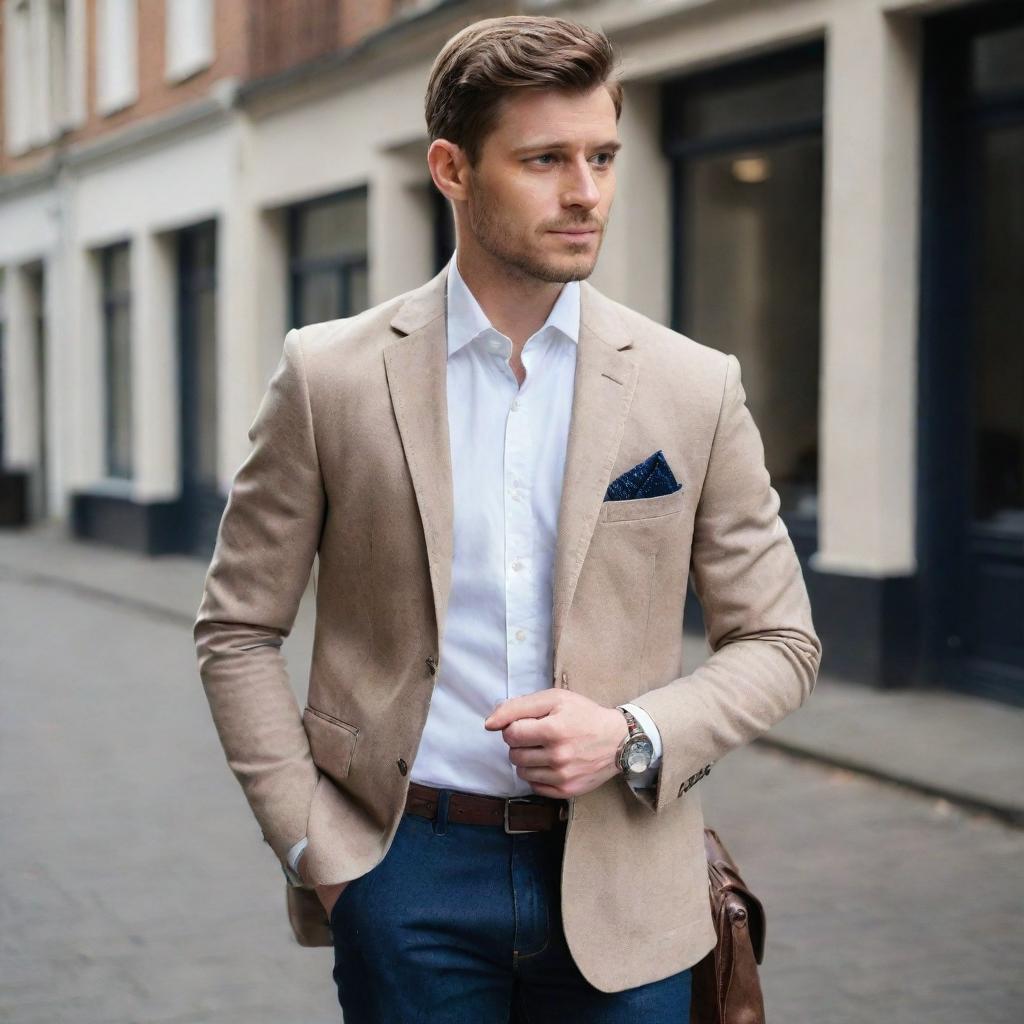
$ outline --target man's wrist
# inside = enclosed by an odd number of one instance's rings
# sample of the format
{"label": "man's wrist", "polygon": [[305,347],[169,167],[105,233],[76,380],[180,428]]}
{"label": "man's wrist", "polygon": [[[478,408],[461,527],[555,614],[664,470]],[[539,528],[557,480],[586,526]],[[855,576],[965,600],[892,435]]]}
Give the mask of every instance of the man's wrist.
{"label": "man's wrist", "polygon": [[620,731],[617,734],[617,741],[612,756],[612,765],[616,770],[618,774],[624,774],[620,762],[620,756],[625,744],[629,740],[630,732],[627,719],[621,707],[617,706],[612,709],[619,718],[619,727]]}

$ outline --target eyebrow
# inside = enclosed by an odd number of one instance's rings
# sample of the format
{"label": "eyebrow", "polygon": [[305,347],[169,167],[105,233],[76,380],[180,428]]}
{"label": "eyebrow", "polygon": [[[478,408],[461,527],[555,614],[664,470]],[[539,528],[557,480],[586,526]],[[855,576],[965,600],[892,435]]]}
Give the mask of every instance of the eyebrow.
{"label": "eyebrow", "polygon": [[[567,143],[555,141],[546,143],[543,142],[518,148],[513,151],[516,154],[520,154],[533,151],[564,150],[572,147]],[[622,141],[615,140],[611,140],[593,147],[596,149],[616,152],[622,148]]]}

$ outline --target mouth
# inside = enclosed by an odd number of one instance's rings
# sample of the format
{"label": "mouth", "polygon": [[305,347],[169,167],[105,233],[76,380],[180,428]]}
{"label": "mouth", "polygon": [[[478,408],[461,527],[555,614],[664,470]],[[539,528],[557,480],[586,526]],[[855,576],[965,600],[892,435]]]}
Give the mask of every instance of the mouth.
{"label": "mouth", "polygon": [[580,241],[584,241],[589,240],[597,235],[597,229],[569,229],[549,232],[567,240]]}

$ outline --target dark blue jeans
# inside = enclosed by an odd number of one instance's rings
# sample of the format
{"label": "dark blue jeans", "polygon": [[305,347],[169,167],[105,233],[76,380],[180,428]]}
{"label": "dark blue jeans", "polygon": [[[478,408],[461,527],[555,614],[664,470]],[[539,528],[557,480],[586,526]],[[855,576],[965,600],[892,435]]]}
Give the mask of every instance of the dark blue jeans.
{"label": "dark blue jeans", "polygon": [[[560,908],[560,873],[566,826],[563,822],[550,831],[507,835],[502,827],[448,822],[448,790],[442,790],[435,820],[405,813],[386,856],[375,868],[348,884],[330,913],[335,952],[334,978],[346,1024],[549,1024],[624,1024],[636,1021],[657,1024],[689,1022],[691,970],[614,994],[595,989],[579,972],[564,941]],[[643,895],[638,893],[637,912],[642,913]]]}

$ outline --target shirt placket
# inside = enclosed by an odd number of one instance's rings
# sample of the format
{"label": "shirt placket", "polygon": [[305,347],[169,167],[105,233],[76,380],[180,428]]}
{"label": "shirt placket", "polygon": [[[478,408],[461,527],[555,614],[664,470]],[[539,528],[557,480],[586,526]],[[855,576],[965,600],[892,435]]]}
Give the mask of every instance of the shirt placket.
{"label": "shirt placket", "polygon": [[[535,688],[533,673],[534,663],[534,607],[532,553],[533,524],[532,519],[532,483],[534,476],[533,460],[536,451],[530,401],[530,364],[534,351],[522,353],[527,376],[521,388],[508,364],[509,346],[502,369],[514,387],[506,418],[503,474],[504,496],[504,559],[506,610],[507,695],[513,697],[532,692]],[[510,764],[509,771],[518,781],[515,766]]]}

